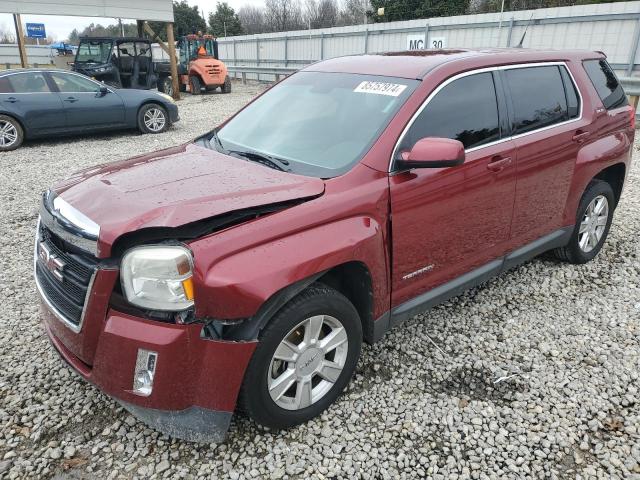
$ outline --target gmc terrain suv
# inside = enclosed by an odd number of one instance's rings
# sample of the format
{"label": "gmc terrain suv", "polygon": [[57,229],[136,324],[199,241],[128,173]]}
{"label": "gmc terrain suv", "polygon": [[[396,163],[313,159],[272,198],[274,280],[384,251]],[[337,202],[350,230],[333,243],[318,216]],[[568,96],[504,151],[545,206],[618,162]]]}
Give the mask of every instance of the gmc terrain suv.
{"label": "gmc terrain suv", "polygon": [[285,429],[316,416],[334,402],[353,375],[363,341],[375,342],[399,322],[550,249],[567,262],[580,264],[595,258],[605,240],[629,169],[635,116],[610,66],[601,53],[517,50],[447,50],[344,57],[313,64],[274,86],[212,132],[191,143],[80,172],[44,193],[36,238],[35,280],[44,305],[44,325],[53,345],[72,368],[149,425],[172,436],[193,440],[223,439],[236,406],[262,426]]}

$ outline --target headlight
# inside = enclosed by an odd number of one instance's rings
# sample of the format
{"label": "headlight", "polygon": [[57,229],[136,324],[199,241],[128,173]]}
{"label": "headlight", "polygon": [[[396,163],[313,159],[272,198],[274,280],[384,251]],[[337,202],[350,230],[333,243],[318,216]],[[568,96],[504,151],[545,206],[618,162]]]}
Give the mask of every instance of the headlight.
{"label": "headlight", "polygon": [[121,281],[124,294],[129,302],[140,307],[154,310],[173,311],[185,310],[193,305],[193,285],[192,281],[193,263],[191,252],[182,246],[144,246],[130,250],[124,255],[121,265]]}
{"label": "headlight", "polygon": [[175,103],[175,100],[169,95],[161,92],[157,92],[158,94],[159,95],[171,103]]}

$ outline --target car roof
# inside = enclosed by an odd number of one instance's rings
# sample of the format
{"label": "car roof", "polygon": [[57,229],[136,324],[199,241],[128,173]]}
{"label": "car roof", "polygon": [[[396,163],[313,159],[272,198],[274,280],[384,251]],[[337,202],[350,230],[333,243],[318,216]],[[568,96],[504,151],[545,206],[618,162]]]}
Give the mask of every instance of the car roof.
{"label": "car roof", "polygon": [[604,57],[603,53],[584,50],[539,50],[518,48],[488,49],[451,49],[403,51],[338,57],[315,63],[302,70],[307,71],[362,74],[397,77],[412,79],[421,79],[436,67],[445,64],[459,65],[461,71],[471,64],[475,68],[518,63],[529,63],[551,61],[579,61],[589,58],[599,58]]}
{"label": "car roof", "polygon": [[0,72],[0,76],[11,74],[22,73],[40,73],[45,72],[66,73],[79,75],[75,72],[71,72],[71,71],[58,68],[43,69],[41,68],[13,68],[15,69],[1,70]]}

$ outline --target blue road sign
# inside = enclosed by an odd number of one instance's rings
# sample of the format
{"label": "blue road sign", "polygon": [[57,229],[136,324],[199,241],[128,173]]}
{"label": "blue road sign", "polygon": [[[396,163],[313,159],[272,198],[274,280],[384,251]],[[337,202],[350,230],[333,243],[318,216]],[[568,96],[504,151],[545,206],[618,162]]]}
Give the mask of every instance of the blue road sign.
{"label": "blue road sign", "polygon": [[45,25],[41,23],[26,23],[27,37],[34,38],[46,38],[46,34]]}

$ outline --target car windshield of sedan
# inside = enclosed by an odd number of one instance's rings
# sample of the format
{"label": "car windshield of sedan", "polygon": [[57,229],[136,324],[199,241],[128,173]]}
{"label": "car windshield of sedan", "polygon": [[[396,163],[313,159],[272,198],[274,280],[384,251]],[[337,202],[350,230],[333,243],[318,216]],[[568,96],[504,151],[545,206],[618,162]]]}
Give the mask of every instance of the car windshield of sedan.
{"label": "car windshield of sedan", "polygon": [[217,131],[209,143],[213,148],[298,174],[323,178],[330,178],[346,172],[362,158],[386,127],[392,118],[420,82],[414,80],[391,77],[354,74],[315,72],[299,72],[276,85],[248,106]]}
{"label": "car windshield of sedan", "polygon": [[97,41],[84,41],[80,43],[75,61],[79,63],[94,63],[101,64],[107,62],[113,46],[113,42]]}

